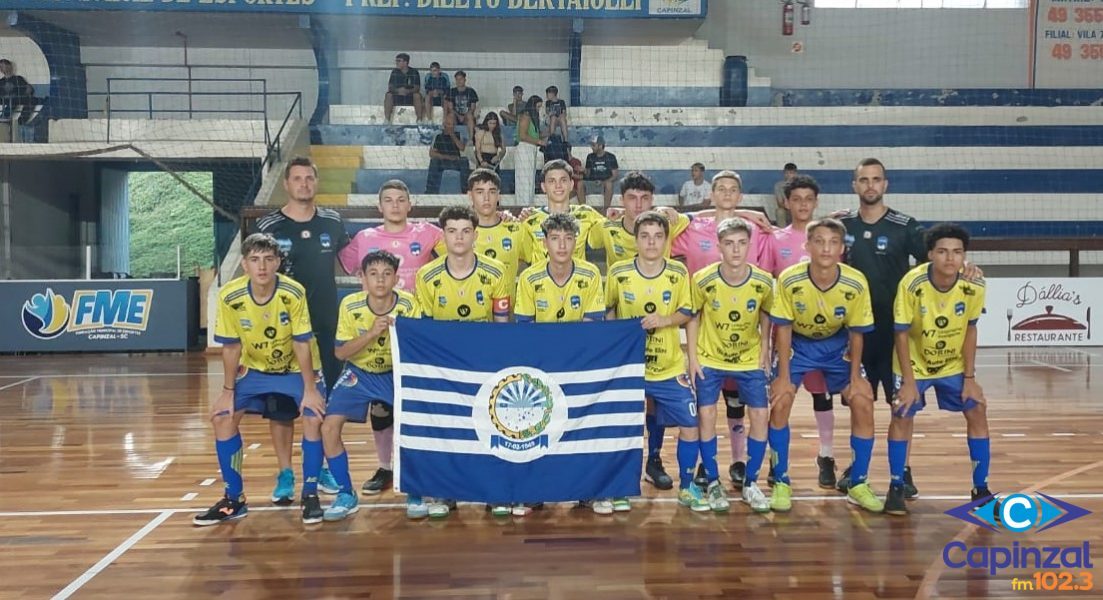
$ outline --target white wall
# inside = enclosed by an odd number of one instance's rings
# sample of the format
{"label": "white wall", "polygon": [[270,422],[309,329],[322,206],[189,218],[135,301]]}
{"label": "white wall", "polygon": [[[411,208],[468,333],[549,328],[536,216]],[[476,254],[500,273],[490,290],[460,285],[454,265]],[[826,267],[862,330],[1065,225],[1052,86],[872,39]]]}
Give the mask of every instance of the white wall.
{"label": "white wall", "polygon": [[[759,74],[772,78],[774,88],[1024,88],[1027,84],[1028,46],[1028,18],[1026,9],[814,9],[810,26],[797,25],[794,36],[781,35],[781,4],[770,0],[730,0],[709,3],[709,16],[698,35],[707,37],[713,47],[724,49],[728,55],[746,55]],[[803,53],[793,53],[792,43],[798,41],[803,44]]]}

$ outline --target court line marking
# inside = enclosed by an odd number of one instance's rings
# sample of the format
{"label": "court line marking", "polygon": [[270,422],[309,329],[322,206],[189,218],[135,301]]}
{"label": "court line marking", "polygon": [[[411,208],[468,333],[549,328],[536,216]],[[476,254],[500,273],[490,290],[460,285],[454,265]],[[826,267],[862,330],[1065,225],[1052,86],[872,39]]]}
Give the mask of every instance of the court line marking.
{"label": "court line marking", "polygon": [[[101,516],[145,514],[194,514],[204,509],[201,507],[183,507],[177,508],[124,509],[36,511],[20,511],[0,512],[0,518],[28,517]],[[970,500],[969,495],[922,495],[920,501],[945,502],[959,502]],[[676,497],[658,497],[656,498],[631,498],[632,505],[655,504],[671,504],[679,502]],[[1067,494],[1047,494],[1060,499],[1087,500],[1103,499],[1103,493],[1071,493]],[[359,505],[362,510],[405,509],[406,502],[389,502],[387,503],[371,503]],[[821,496],[798,496],[791,498],[796,501],[844,501],[848,498],[843,495]],[[249,512],[265,512],[298,511],[300,506],[268,506],[250,507]],[[459,506],[481,507],[484,503],[460,502]],[[548,504],[552,505],[569,505],[574,503],[564,502]],[[1103,461],[1097,464],[1103,465]]]}
{"label": "court line marking", "polygon": [[[929,598],[936,591],[935,587],[948,567],[940,556],[929,565],[914,598]],[[1024,494],[1032,494],[1045,487],[1090,470],[1103,466],[1103,461],[1092,462],[1056,475],[1046,480],[1026,488],[1018,492]],[[958,541],[963,543],[980,529],[977,525],[966,524],[951,541]]]}
{"label": "court line marking", "polygon": [[1069,373],[1072,371],[1066,368],[1045,362],[1033,359],[1027,359],[1027,361],[1036,365],[1057,370],[1061,372]]}
{"label": "court line marking", "polygon": [[52,600],[63,600],[69,598],[89,581],[113,563],[132,547],[174,514],[176,512],[167,510],[161,512],[140,529],[119,545],[79,577],[54,596]]}
{"label": "court line marking", "polygon": [[208,486],[212,485],[215,481],[215,479],[213,478],[209,478],[202,480],[199,485],[202,486]]}
{"label": "court line marking", "polygon": [[190,492],[183,495],[180,499],[180,501],[185,501],[185,502],[193,500],[199,495],[195,492]]}
{"label": "court line marking", "polygon": [[38,376],[32,376],[12,383],[0,386],[0,391],[20,386],[38,379],[41,378]]}

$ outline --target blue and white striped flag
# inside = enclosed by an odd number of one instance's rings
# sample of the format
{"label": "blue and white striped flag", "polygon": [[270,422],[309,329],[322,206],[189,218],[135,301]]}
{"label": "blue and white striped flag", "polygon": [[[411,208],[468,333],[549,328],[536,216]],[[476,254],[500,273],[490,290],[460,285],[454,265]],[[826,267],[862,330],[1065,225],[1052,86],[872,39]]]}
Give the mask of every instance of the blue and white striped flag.
{"label": "blue and white striped flag", "polygon": [[396,484],[401,491],[413,495],[495,503],[549,502],[639,495],[644,417],[644,332],[637,320],[607,322],[551,324],[503,324],[448,322],[399,318],[397,322],[394,350],[396,436]]}

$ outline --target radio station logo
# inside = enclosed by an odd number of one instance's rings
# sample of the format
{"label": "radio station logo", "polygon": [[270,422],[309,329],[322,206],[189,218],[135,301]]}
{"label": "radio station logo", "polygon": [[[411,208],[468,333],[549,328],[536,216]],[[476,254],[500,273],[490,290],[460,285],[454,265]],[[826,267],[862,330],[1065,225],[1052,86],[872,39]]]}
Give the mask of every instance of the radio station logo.
{"label": "radio station logo", "polygon": [[101,339],[105,340],[126,339],[131,336],[142,334],[147,328],[152,301],[153,291],[148,289],[76,289],[68,301],[48,287],[44,293],[36,293],[23,303],[21,317],[22,323],[27,333],[36,338],[44,340],[54,339],[66,333],[79,335],[91,340]]}

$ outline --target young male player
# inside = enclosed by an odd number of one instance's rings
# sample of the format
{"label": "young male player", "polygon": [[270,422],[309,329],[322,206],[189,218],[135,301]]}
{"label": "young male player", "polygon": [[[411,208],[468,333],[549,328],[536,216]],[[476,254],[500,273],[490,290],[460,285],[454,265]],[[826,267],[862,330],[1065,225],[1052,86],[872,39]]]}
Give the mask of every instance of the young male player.
{"label": "young male player", "polygon": [[205,526],[245,517],[248,513],[241,472],[243,443],[238,426],[246,413],[269,414],[281,400],[295,402],[304,417],[302,515],[303,523],[320,523],[322,512],[317,493],[318,477],[322,462],[321,419],[325,411],[322,383],[314,370],[310,344],[313,334],[305,289],[297,281],[277,274],[281,261],[279,244],[268,234],[251,234],[242,243],[242,265],[245,275],[229,282],[220,290],[217,310],[215,340],[223,344],[222,355],[224,374],[223,389],[213,403],[210,413],[216,440],[215,447],[225,487],[225,496],[206,512],[193,518],[194,525]]}
{"label": "young male player", "polygon": [[[547,259],[531,266],[522,272],[517,284],[515,319],[518,323],[547,323],[603,320],[605,315],[604,304],[605,297],[600,272],[594,264],[572,257],[578,234],[577,221],[567,213],[551,214],[542,224]],[[625,498],[615,503],[609,499],[598,499],[588,503],[595,513],[605,515],[614,513],[615,505],[626,511],[630,506]],[[502,507],[495,507],[496,516],[502,516]],[[524,507],[514,507],[514,511],[524,511]]]}
{"label": "young male player", "polygon": [[413,206],[408,186],[399,179],[387,180],[381,187],[378,196],[378,206],[383,219],[383,225],[359,231],[352,239],[351,243],[340,255],[343,268],[349,273],[358,273],[364,257],[370,252],[384,250],[399,258],[398,279],[397,288],[410,292],[414,291],[415,275],[420,267],[432,260],[434,250],[442,240],[442,232],[435,224],[424,222],[409,223],[408,216]]}
{"label": "young male player", "polygon": [[379,481],[381,485],[366,492],[376,494],[391,487],[393,480],[393,367],[389,329],[395,317],[419,318],[422,313],[412,295],[396,288],[399,258],[387,251],[374,250],[363,258],[359,272],[362,290],[344,297],[339,312],[336,355],[347,364],[330,395],[328,407],[322,429],[327,460],[340,489],[331,506],[325,510],[324,521],[339,521],[358,510],[358,498],[352,487],[347,455],[340,436],[346,420],[364,424],[369,418],[377,440],[377,450],[380,467],[370,482]]}
{"label": "young male player", "polygon": [[885,513],[905,516],[908,511],[905,501],[904,470],[914,424],[914,415],[925,408],[925,392],[933,387],[940,409],[963,413],[967,427],[967,445],[973,467],[971,496],[974,501],[992,496],[987,483],[990,461],[990,439],[983,391],[975,379],[977,336],[976,324],[983,311],[985,299],[985,285],[983,279],[968,279],[961,275],[969,242],[969,234],[964,228],[953,224],[939,224],[926,231],[927,258],[931,262],[914,267],[901,279],[894,302],[896,396],[893,402],[893,414],[889,429],[888,451],[891,481],[885,504]]}
{"label": "young male player", "polygon": [[709,508],[717,512],[728,511],[729,502],[719,478],[716,454],[716,407],[722,386],[729,378],[737,383],[743,404],[749,407],[751,415],[750,458],[741,495],[758,512],[768,511],[768,504],[755,482],[765,454],[768,407],[766,370],[770,365],[768,312],[771,308],[773,280],[768,273],[751,265],[747,260],[751,250],[752,227],[740,218],[723,220],[717,228],[717,239],[722,259],[694,273],[691,289],[693,309],[697,315],[686,325],[690,376],[694,379],[697,398],[697,414],[701,433],[700,454],[708,483],[706,493]]}
{"label": "young male player", "polygon": [[775,325],[777,375],[770,389],[771,410],[768,440],[775,471],[775,484],[771,501],[771,510],[782,512],[791,510],[791,491],[788,469],[790,432],[788,422],[795,391],[807,372],[818,369],[824,373],[829,393],[842,393],[851,411],[851,446],[854,456],[847,500],[871,512],[882,512],[883,504],[866,481],[874,440],[873,395],[861,367],[863,334],[874,326],[867,283],[859,271],[840,262],[846,229],[838,220],[828,218],[811,222],[807,228],[810,261],[789,267],[779,274],[771,319]]}
{"label": "young male player", "polygon": [[[759,265],[776,277],[786,268],[809,260],[809,255],[805,246],[807,239],[806,227],[813,217],[818,204],[819,185],[812,177],[805,175],[796,175],[787,179],[783,188],[784,200],[791,223],[783,229],[776,230],[766,238]],[[803,385],[812,395],[814,412],[820,444],[816,462],[819,473],[818,484],[823,489],[834,489],[837,482],[833,446],[834,418],[832,398],[826,393],[826,384],[821,371],[809,371],[803,381]]]}
{"label": "young male player", "polygon": [[[685,360],[680,341],[679,328],[691,319],[692,314],[688,272],[681,263],[664,258],[670,230],[666,218],[653,210],[639,215],[634,223],[635,241],[639,253],[636,258],[614,264],[609,270],[606,292],[607,318],[642,318],[641,325],[648,333],[645,346],[645,394],[654,407],[656,425],[661,428],[667,425],[679,427],[678,458],[680,480],[679,503],[696,512],[711,510],[702,491],[692,483],[699,452],[699,435],[695,413],[696,403],[685,369]],[[651,473],[652,464],[660,461],[657,452],[649,440],[647,480],[654,482]]]}
{"label": "young male player", "polygon": [[[416,275],[416,298],[425,318],[449,321],[461,321],[508,322],[511,310],[510,283],[505,278],[505,267],[495,259],[477,256],[475,250],[478,216],[469,206],[447,206],[440,212],[439,223],[444,235],[446,254],[435,259],[421,268]],[[407,517],[445,518],[456,504],[452,501],[444,500],[426,503],[418,496],[409,496],[407,503]]]}
{"label": "young male player", "polygon": [[[498,260],[505,268],[504,275],[510,287],[511,298],[513,297],[520,265],[531,254],[528,245],[530,241],[523,223],[505,219],[499,211],[501,177],[491,169],[475,169],[468,178],[468,195],[472,207],[479,219],[477,227],[478,234],[475,241],[476,254]],[[445,249],[441,248],[438,254],[443,254]]]}
{"label": "young male player", "polygon": [[591,237],[591,230],[600,225],[604,218],[590,206],[583,204],[570,205],[570,195],[573,188],[573,170],[566,161],[557,159],[547,162],[541,170],[541,188],[546,195],[548,202],[547,206],[537,208],[522,221],[528,234],[527,247],[529,255],[523,258],[529,265],[534,264],[546,258],[546,249],[542,242],[543,231],[541,225],[551,214],[567,213],[574,217],[579,227],[574,256],[581,260],[585,259],[587,242]]}

